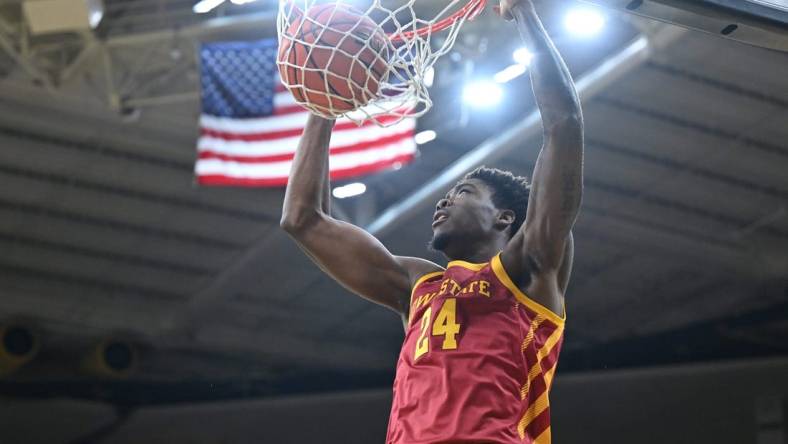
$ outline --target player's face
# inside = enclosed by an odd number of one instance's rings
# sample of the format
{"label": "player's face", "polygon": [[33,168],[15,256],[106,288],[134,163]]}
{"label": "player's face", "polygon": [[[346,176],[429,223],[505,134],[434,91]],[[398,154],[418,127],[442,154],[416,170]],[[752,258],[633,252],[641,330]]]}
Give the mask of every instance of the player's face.
{"label": "player's face", "polygon": [[454,242],[462,242],[469,243],[486,238],[494,230],[493,225],[495,221],[497,210],[492,200],[492,189],[478,178],[460,182],[456,185],[437,203],[432,225],[433,235],[431,246],[434,250],[445,251]]}

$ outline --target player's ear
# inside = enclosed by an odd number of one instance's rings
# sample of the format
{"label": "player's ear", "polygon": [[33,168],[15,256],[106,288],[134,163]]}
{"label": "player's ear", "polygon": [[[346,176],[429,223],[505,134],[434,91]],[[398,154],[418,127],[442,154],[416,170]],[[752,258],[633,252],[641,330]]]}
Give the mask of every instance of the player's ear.
{"label": "player's ear", "polygon": [[503,210],[499,210],[496,220],[496,228],[501,229],[499,230],[504,230],[515,222],[515,212],[511,210],[505,209]]}

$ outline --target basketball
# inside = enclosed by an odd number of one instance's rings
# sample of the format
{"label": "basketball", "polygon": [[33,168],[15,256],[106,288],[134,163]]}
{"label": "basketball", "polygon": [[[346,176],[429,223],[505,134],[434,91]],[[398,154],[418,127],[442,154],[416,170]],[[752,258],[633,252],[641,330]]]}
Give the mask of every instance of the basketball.
{"label": "basketball", "polygon": [[388,51],[387,38],[374,21],[359,11],[347,5],[333,3],[316,5],[308,9],[306,13],[293,21],[282,36],[278,56],[278,64],[281,78],[297,101],[321,112],[334,115],[357,109],[377,97],[381,81],[385,80],[388,64]]}

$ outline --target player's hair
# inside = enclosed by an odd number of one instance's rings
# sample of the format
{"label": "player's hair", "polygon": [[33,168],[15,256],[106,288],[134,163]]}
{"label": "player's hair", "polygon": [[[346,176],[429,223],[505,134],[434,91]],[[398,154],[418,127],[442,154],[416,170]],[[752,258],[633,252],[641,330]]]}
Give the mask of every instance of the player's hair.
{"label": "player's hair", "polygon": [[511,225],[510,238],[516,233],[525,221],[530,190],[530,186],[526,177],[522,176],[516,176],[511,172],[498,169],[481,166],[470,172],[465,175],[463,180],[474,179],[481,180],[493,190],[492,199],[494,204],[500,209],[509,209],[515,213],[515,217],[514,221]]}

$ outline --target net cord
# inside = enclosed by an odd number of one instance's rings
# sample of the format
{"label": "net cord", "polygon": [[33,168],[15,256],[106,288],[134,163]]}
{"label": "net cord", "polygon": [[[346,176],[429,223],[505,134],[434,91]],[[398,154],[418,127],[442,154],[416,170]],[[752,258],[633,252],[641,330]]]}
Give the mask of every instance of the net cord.
{"label": "net cord", "polygon": [[[413,6],[416,0],[409,0],[402,6],[393,10],[385,8],[377,0],[365,11],[359,11],[344,3],[316,4],[316,0],[289,0],[281,2],[277,22],[280,50],[277,62],[283,75],[282,82],[292,93],[297,103],[315,114],[332,119],[345,117],[359,124],[371,120],[381,126],[392,126],[407,117],[417,117],[427,112],[433,104],[423,79],[438,59],[450,51],[463,24],[475,17],[483,10],[486,0],[473,0],[450,13],[463,0],[452,0],[430,20],[418,18]],[[314,84],[306,85],[306,73],[322,77],[321,90]],[[306,49],[305,60],[299,60],[293,52],[296,45]],[[330,54],[322,67],[312,66],[316,57]],[[340,55],[351,62],[346,74],[342,63],[334,63]],[[342,17],[359,17],[355,23],[342,22]],[[309,97],[323,98],[327,103],[327,107],[317,103]],[[356,73],[364,74],[364,81],[360,82],[353,78]],[[432,38],[439,30],[443,41],[439,42]],[[337,92],[338,87],[351,94],[343,96]],[[395,27],[394,32],[384,33],[384,27]],[[326,38],[340,36],[334,45]],[[374,68],[383,67],[385,72],[375,73]],[[348,52],[345,47],[358,48],[354,53]],[[370,17],[380,15],[384,18],[373,21]],[[309,28],[306,37],[304,31],[307,23]]]}

